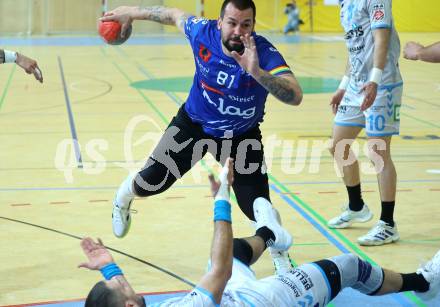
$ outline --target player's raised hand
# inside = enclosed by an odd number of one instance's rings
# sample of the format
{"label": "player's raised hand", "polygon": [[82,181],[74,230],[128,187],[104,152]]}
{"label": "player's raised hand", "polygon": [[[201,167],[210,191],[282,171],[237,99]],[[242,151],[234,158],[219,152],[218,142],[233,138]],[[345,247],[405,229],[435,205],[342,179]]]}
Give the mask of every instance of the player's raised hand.
{"label": "player's raised hand", "polygon": [[337,89],[337,90],[332,97],[331,102],[330,100],[330,105],[332,108],[333,115],[334,114],[336,114],[339,106],[342,100],[345,93],[345,90],[343,89]]}
{"label": "player's raised hand", "polygon": [[98,270],[108,264],[114,262],[113,257],[104,245],[100,239],[98,239],[98,242],[94,242],[92,238],[84,238],[81,242],[81,246],[85,255],[88,259],[88,262],[81,263],[78,267],[87,268],[91,270]]}
{"label": "player's raised hand", "polygon": [[211,189],[212,196],[215,197],[217,194],[219,190],[222,183],[227,183],[228,189],[229,189],[233,182],[234,178],[234,162],[232,158],[227,158],[227,159],[219,175],[219,180],[215,179],[213,173],[209,174],[209,178]]}
{"label": "player's raised hand", "polygon": [[373,82],[367,82],[362,88],[360,92],[364,94],[364,98],[363,102],[360,107],[361,111],[364,111],[368,109],[374,102],[376,98],[377,94],[377,90],[378,86],[377,83]]}
{"label": "player's raised hand", "polygon": [[231,54],[237,63],[247,72],[253,76],[257,75],[259,68],[260,70],[258,55],[255,40],[252,35],[248,34],[244,34],[246,35],[240,37],[243,43],[245,48],[243,53],[241,54],[235,51],[232,51]]}
{"label": "player's raised hand", "polygon": [[19,53],[17,53],[17,55],[16,64],[25,70],[25,72],[29,74],[33,74],[36,79],[41,83],[43,83],[43,78],[41,70],[40,70],[36,61],[23,55]]}
{"label": "player's raised hand", "polygon": [[138,12],[139,11],[137,7],[122,6],[110,11],[106,12],[103,17],[102,16],[99,20],[103,22],[108,21],[116,21],[120,23],[121,25],[121,37],[125,37],[127,29],[128,29],[131,24],[132,24],[135,17]]}

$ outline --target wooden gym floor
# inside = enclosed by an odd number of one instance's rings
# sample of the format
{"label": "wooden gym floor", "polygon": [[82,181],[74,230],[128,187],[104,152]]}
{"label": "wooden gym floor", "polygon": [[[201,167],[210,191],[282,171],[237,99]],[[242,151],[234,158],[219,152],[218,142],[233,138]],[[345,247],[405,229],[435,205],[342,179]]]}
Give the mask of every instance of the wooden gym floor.
{"label": "wooden gym floor", "polygon": [[[100,275],[76,267],[84,258],[79,246],[79,237],[101,237],[106,245],[116,250],[114,256],[137,291],[148,295],[188,290],[203,274],[209,254],[212,231],[212,206],[207,183],[207,169],[216,169],[216,163],[208,157],[167,192],[151,198],[135,201],[132,229],[125,239],[114,239],[111,229],[111,200],[119,184],[129,171],[141,167],[157,139],[186,97],[194,66],[190,48],[183,38],[171,36],[134,37],[123,47],[106,46],[94,38],[4,39],[2,45],[37,59],[44,75],[44,85],[39,84],[14,65],[0,65],[0,263],[0,306],[33,305],[52,302],[56,305],[80,304]],[[270,170],[271,197],[282,216],[285,227],[293,234],[295,241],[290,253],[295,262],[299,264],[349,251],[390,269],[406,272],[414,271],[422,261],[427,260],[440,248],[439,198],[440,194],[440,69],[433,64],[400,60],[401,68],[405,83],[401,121],[401,135],[393,138],[393,155],[398,174],[396,218],[401,236],[399,243],[380,247],[361,247],[356,242],[357,237],[366,233],[377,220],[380,213],[379,195],[375,175],[362,174],[364,198],[376,215],[373,221],[348,229],[335,231],[326,227],[326,221],[336,215],[346,200],[345,188],[337,176],[329,153],[324,150],[320,158],[311,156],[312,146],[327,140],[331,134],[332,116],[328,105],[331,94],[344,70],[346,58],[345,44],[335,36],[325,35],[275,36],[270,37],[291,66],[306,91],[301,107],[289,107],[270,97],[267,103],[265,121],[262,125],[264,140],[277,139],[283,144],[266,154]],[[425,306],[411,294],[390,295],[369,301],[365,296],[347,290],[334,302],[333,306],[382,306]],[[234,236],[248,236],[254,232],[238,207],[233,207]],[[409,39],[429,43],[439,39],[437,34],[401,34],[402,45]],[[274,268],[266,254],[254,268],[259,277],[271,274]],[[367,166],[369,161],[362,152],[359,160]],[[290,142],[294,145],[292,154],[284,152]],[[298,143],[306,152],[297,153]],[[73,147],[72,138],[78,140]]]}

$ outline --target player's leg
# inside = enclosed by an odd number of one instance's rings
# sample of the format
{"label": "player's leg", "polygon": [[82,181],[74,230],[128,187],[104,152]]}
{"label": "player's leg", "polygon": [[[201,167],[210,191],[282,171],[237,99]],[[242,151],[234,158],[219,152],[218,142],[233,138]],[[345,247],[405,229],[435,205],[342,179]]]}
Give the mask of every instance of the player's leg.
{"label": "player's leg", "polygon": [[381,214],[379,222],[365,235],[358,238],[359,245],[381,245],[394,242],[400,239],[394,217],[394,213],[396,190],[396,185],[397,177],[395,167],[391,157],[391,150],[390,146],[391,142],[391,136],[389,137],[370,137],[368,141],[375,145],[371,145],[372,154],[370,154],[372,161],[376,168],[381,201]]}
{"label": "player's leg", "polygon": [[[249,266],[258,260],[266,248],[275,248],[281,252],[286,252],[292,243],[292,238],[288,231],[281,226],[278,215],[268,200],[263,198],[257,198],[253,205],[256,222],[256,232],[254,236],[245,238],[234,239],[233,257],[245,264]],[[289,264],[285,271],[291,270],[292,268],[289,261]]]}
{"label": "player's leg", "polygon": [[266,171],[266,166],[264,160],[264,150],[262,142],[261,130],[257,127],[231,140],[222,140],[218,141],[218,145],[221,149],[215,156],[216,160],[223,164],[227,157],[230,156],[234,159],[234,181],[232,186],[237,199],[238,204],[241,210],[250,220],[255,221],[253,207],[253,203],[258,197],[262,197],[270,201],[268,179]]}
{"label": "player's leg", "polygon": [[[339,288],[351,287],[367,295],[379,295],[407,291],[415,291],[418,295],[424,299],[430,299],[436,296],[440,289],[440,252],[436,252],[438,253],[426,264],[415,272],[406,274],[400,273],[374,266],[352,254],[346,254],[334,257],[323,261],[329,261],[336,265],[337,270],[333,267],[326,275],[332,275],[337,276],[340,281]],[[333,281],[336,287],[338,287],[338,283]],[[318,266],[321,263],[317,262]]]}
{"label": "player's leg", "polygon": [[[262,142],[261,130],[257,127],[239,137],[233,139],[232,145],[231,156],[235,158],[235,168],[233,188],[239,205],[241,209],[250,220],[255,220],[254,212],[255,212],[254,204],[256,199],[265,199],[272,209],[270,213],[278,219],[278,224],[281,224],[281,219],[276,209],[271,206],[270,202],[268,178],[266,171],[266,166],[264,160],[264,150]],[[289,255],[286,249],[275,248],[271,246],[269,252],[272,258],[275,268],[277,274],[292,269],[292,266]]]}
{"label": "player's leg", "polygon": [[357,239],[361,245],[380,245],[397,241],[399,236],[394,219],[394,212],[396,192],[396,185],[397,179],[396,170],[391,155],[391,145],[392,135],[399,134],[399,126],[400,122],[399,115],[400,104],[402,92],[402,86],[391,89],[383,89],[379,90],[373,106],[365,112],[366,120],[366,129],[368,137],[368,143],[370,151],[370,158],[374,166],[377,175],[381,202],[381,214],[380,221],[367,234]]}
{"label": "player's leg", "polygon": [[[356,155],[351,149],[352,144],[363,127],[365,122],[365,118],[359,107],[355,106],[347,105],[344,102],[349,102],[354,99],[353,94],[348,92],[344,98],[344,101],[339,107],[334,122],[332,140],[333,142],[330,151],[333,156],[347,190],[349,200],[348,205],[339,216],[328,221],[328,226],[332,228],[344,228],[348,227],[355,222],[365,222],[371,219],[372,215],[368,207],[364,203],[361,193],[361,187],[359,171],[359,166]],[[349,98],[347,101],[345,97]]]}
{"label": "player's leg", "polygon": [[[266,242],[268,239],[266,235],[262,236],[260,235],[256,235],[252,237],[242,238],[234,238],[233,247],[233,257],[249,267],[256,262],[263,253],[267,247]],[[271,234],[268,234],[269,238],[270,238]]]}
{"label": "player's leg", "polygon": [[129,229],[131,222],[130,207],[134,197],[145,197],[161,193],[168,189],[176,180],[180,178],[196,163],[200,160],[207,151],[206,147],[201,146],[197,146],[199,141],[203,138],[204,134],[200,126],[192,123],[182,107],[172,121],[148,160],[144,168],[136,174],[132,174],[127,177],[118,189],[114,202],[112,218],[113,230],[115,236],[122,237],[126,235]]}

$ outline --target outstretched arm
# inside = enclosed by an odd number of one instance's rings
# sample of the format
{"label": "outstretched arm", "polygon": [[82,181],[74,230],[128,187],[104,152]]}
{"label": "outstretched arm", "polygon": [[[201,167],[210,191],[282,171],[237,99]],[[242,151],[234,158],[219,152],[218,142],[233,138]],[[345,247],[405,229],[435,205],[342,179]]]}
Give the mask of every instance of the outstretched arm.
{"label": "outstretched arm", "polygon": [[232,273],[233,245],[233,236],[230,216],[229,189],[233,180],[233,162],[231,158],[228,158],[219,177],[220,181],[216,181],[211,174],[209,178],[211,185],[211,190],[215,198],[214,211],[214,232],[211,250],[211,269],[201,279],[198,286],[212,293],[217,304],[219,304],[226,285]]}
{"label": "outstretched arm", "polygon": [[404,58],[411,60],[420,60],[433,63],[440,63],[440,42],[437,42],[429,46],[424,47],[424,46],[418,43],[414,42],[409,42],[405,45],[403,53]]}
{"label": "outstretched arm", "polygon": [[33,74],[36,79],[42,83],[43,81],[43,77],[41,72],[36,61],[21,54],[17,52],[6,50],[0,49],[0,64],[7,63],[15,63],[19,66],[24,69],[27,74]]}
{"label": "outstretched arm", "polygon": [[122,6],[105,13],[103,17],[99,19],[102,21],[118,21],[122,25],[121,36],[125,37],[125,31],[134,20],[148,20],[160,23],[166,25],[175,25],[183,34],[186,21],[191,15],[177,8],[169,8],[162,6],[155,6],[142,8],[140,7],[134,7]]}

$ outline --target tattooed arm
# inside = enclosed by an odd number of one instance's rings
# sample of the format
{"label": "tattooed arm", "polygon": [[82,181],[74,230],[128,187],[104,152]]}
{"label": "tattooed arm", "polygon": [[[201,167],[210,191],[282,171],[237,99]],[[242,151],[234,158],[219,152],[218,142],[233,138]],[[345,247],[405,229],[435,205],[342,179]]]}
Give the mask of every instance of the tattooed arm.
{"label": "tattooed arm", "polygon": [[154,7],[140,8],[140,19],[155,21],[156,22],[167,25],[176,25],[179,30],[184,34],[184,26],[186,21],[191,15],[179,9],[175,8],[169,8],[161,6],[152,6]]}
{"label": "tattooed arm", "polygon": [[253,77],[274,96],[279,100],[287,104],[292,105],[299,105],[302,100],[302,90],[299,84],[293,74],[286,74],[279,76],[275,76],[264,70],[260,69],[260,71]]}
{"label": "tattooed arm", "polygon": [[169,8],[161,6],[155,6],[142,8],[140,7],[134,7],[122,6],[106,13],[101,19],[101,21],[109,21],[111,20],[120,22],[122,25],[122,32],[125,33],[125,29],[135,20],[148,20],[157,22],[166,25],[174,25],[184,34],[184,26],[186,21],[191,15],[179,9],[175,8]]}

